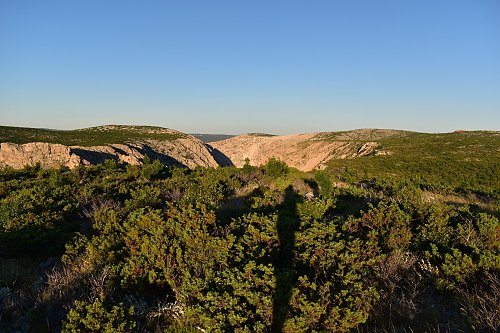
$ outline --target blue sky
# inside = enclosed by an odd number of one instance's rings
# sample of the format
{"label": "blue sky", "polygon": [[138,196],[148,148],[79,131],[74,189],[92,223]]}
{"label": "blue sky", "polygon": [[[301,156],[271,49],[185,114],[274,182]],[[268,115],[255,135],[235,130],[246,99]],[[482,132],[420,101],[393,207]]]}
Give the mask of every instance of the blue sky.
{"label": "blue sky", "polygon": [[164,126],[187,132],[222,133],[266,132],[280,134],[365,128],[392,128],[431,132],[444,132],[460,129],[500,129],[500,0],[342,1],[289,0],[285,1],[152,1],[107,0],[43,1],[1,0],[0,5],[0,125],[70,129],[106,124],[138,124]]}

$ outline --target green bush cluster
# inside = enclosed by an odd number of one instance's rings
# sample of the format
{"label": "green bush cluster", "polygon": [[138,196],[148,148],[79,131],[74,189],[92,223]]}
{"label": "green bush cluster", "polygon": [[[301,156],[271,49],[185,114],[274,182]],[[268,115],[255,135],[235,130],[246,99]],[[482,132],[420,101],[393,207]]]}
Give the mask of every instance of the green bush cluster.
{"label": "green bush cluster", "polygon": [[124,309],[122,304],[112,306],[111,309],[107,309],[103,303],[103,299],[96,299],[93,303],[87,304],[82,301],[75,301],[74,305],[69,311],[67,319],[63,324],[62,332],[75,333],[83,332],[94,333],[122,333],[131,332],[136,325],[133,320],[134,308],[130,306],[128,309]]}
{"label": "green bush cluster", "polygon": [[439,273],[435,276],[438,287],[445,289],[454,289],[466,285],[477,276],[479,271],[500,270],[500,221],[494,216],[483,213],[472,213],[469,207],[463,207],[459,209],[453,209],[437,206],[427,214],[427,222],[420,225],[420,241],[426,258],[439,269]]}
{"label": "green bush cluster", "polygon": [[[141,166],[125,166],[110,162],[98,166],[69,169],[43,170],[38,165],[20,170],[5,169],[0,171],[0,258],[2,262],[0,288],[7,287],[9,294],[0,304],[4,316],[0,317],[0,330],[14,328],[24,318],[30,318],[30,326],[39,331],[96,332],[197,331],[201,329],[212,332],[326,332],[373,331],[385,329],[420,331],[426,325],[459,324],[451,318],[426,315],[426,308],[442,308],[463,320],[460,329],[465,330],[468,324],[492,331],[495,324],[495,297],[488,297],[497,286],[500,263],[500,213],[465,203],[429,202],[423,199],[424,188],[413,180],[365,179],[365,183],[336,186],[338,180],[332,170],[302,173],[277,160],[271,160],[261,168],[246,166],[242,168],[194,169],[166,168],[157,161],[149,161]],[[26,269],[14,271],[13,266],[17,259]],[[453,302],[465,302],[461,309],[449,308]],[[6,303],[17,297],[25,297],[23,303]],[[35,290],[33,299],[27,298],[28,290]],[[34,281],[42,282],[34,289]]]}

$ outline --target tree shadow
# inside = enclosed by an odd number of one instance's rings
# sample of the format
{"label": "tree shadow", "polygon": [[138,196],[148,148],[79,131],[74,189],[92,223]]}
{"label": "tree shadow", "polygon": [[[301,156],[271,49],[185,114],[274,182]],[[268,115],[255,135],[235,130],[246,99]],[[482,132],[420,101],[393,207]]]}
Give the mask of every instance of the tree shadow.
{"label": "tree shadow", "polygon": [[222,225],[228,224],[234,219],[238,219],[247,214],[253,212],[259,214],[267,215],[276,210],[276,206],[253,208],[251,207],[252,199],[257,197],[261,197],[264,195],[261,188],[256,188],[246,195],[239,197],[235,195],[229,197],[218,207],[216,211],[217,219]]}
{"label": "tree shadow", "polygon": [[[484,203],[483,201],[483,204],[489,204],[490,206],[491,207],[485,206],[487,205],[481,206],[476,203],[468,203],[471,212],[478,214],[481,213],[486,213],[493,216],[497,218],[500,218],[500,212],[494,208],[493,203],[494,202],[488,203]],[[449,200],[448,201],[444,201],[445,204],[457,208],[461,207],[465,204]]]}
{"label": "tree shadow", "polygon": [[314,179],[306,179],[305,178],[304,183],[310,186],[313,191],[313,195],[316,197],[319,196],[319,187],[317,183]]}
{"label": "tree shadow", "polygon": [[300,220],[297,211],[297,204],[304,199],[294,191],[291,185],[285,191],[285,195],[284,202],[278,207],[278,214],[277,229],[279,240],[279,248],[273,263],[275,269],[274,273],[276,281],[276,290],[273,301],[273,315],[272,332],[282,332],[285,321],[289,312],[290,301],[293,288],[297,280],[297,274],[294,259],[295,235],[299,228],[300,224]]}

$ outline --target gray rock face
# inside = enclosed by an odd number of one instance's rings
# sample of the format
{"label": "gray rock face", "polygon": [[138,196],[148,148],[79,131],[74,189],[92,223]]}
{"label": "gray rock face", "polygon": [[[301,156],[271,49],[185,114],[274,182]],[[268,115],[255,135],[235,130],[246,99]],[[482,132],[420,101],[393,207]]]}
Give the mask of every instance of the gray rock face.
{"label": "gray rock face", "polygon": [[22,168],[26,165],[33,165],[38,162],[44,167],[51,167],[66,166],[72,169],[80,165],[93,165],[104,162],[107,158],[118,162],[136,165],[142,164],[145,156],[159,160],[166,165],[183,166],[193,168],[197,166],[212,167],[217,167],[218,164],[208,149],[199,139],[189,136],[171,141],[148,140],[129,144],[117,144],[102,146],[81,147],[41,142],[35,142],[24,144],[0,143],[0,167]]}
{"label": "gray rock face", "polygon": [[12,143],[0,143],[0,167],[9,166],[15,168],[21,168],[26,165],[32,165],[39,162],[46,167],[55,167],[63,165],[73,168],[83,163],[82,162],[81,158],[77,155],[71,152],[70,148],[65,145],[40,142],[34,142],[20,145]]}
{"label": "gray rock face", "polygon": [[375,151],[379,146],[380,145],[376,142],[368,142],[358,149],[358,150],[354,155],[353,153],[353,157],[361,157],[370,155],[375,153]]}

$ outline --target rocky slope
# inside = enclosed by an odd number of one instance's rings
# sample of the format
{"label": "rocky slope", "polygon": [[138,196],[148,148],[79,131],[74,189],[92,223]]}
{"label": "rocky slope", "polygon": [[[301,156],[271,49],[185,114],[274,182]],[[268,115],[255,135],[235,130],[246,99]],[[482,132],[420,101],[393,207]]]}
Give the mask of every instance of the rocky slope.
{"label": "rocky slope", "polygon": [[72,168],[82,165],[94,165],[109,159],[128,164],[142,164],[145,156],[159,160],[165,164],[195,168],[196,166],[211,167],[235,165],[240,168],[248,158],[252,165],[261,165],[273,157],[284,161],[289,165],[303,171],[324,168],[329,160],[353,158],[376,154],[388,154],[382,150],[377,140],[400,134],[400,131],[366,129],[344,132],[332,132],[277,136],[261,134],[247,134],[220,141],[205,144],[196,137],[173,130],[159,127],[140,126],[109,125],[70,131],[60,131],[26,128],[4,127],[0,126],[0,167],[8,166],[18,168],[39,162],[45,167],[56,167],[62,165]]}
{"label": "rocky slope", "polygon": [[229,158],[235,166],[241,167],[248,158],[251,165],[261,165],[273,157],[281,160],[293,167],[303,171],[325,168],[327,160],[336,159],[342,159],[366,156],[372,154],[388,154],[389,152],[380,149],[378,140],[401,133],[400,131],[363,129],[346,132],[316,133],[280,136],[273,136],[257,134],[247,134],[220,141],[210,143],[210,145]]}
{"label": "rocky slope", "polygon": [[21,168],[26,165],[32,165],[39,162],[46,167],[55,167],[63,165],[73,168],[82,163],[81,158],[71,152],[70,148],[64,145],[41,142],[37,142],[25,144],[20,144],[10,143],[0,143],[0,167],[9,166],[15,168]]}
{"label": "rocky slope", "polygon": [[[130,142],[92,146],[82,145],[70,146],[52,142],[36,142],[22,143],[4,142],[0,143],[0,167],[9,166],[15,168],[20,168],[26,165],[32,165],[39,162],[45,167],[56,167],[62,165],[72,168],[82,165],[91,165],[101,163],[108,159],[130,164],[142,164],[143,160],[146,155],[153,159],[158,159],[167,165],[185,166],[191,168],[198,166],[215,167],[219,165],[212,155],[209,147],[195,137],[168,129],[127,126],[103,126],[97,128],[80,130],[81,136],[89,142],[100,142],[107,139],[111,140],[122,141],[121,137],[126,134],[132,133]],[[52,141],[58,135],[57,139],[63,141],[76,132],[58,133],[58,132],[49,132],[45,135]],[[39,138],[45,133],[40,130],[34,134]]]}

